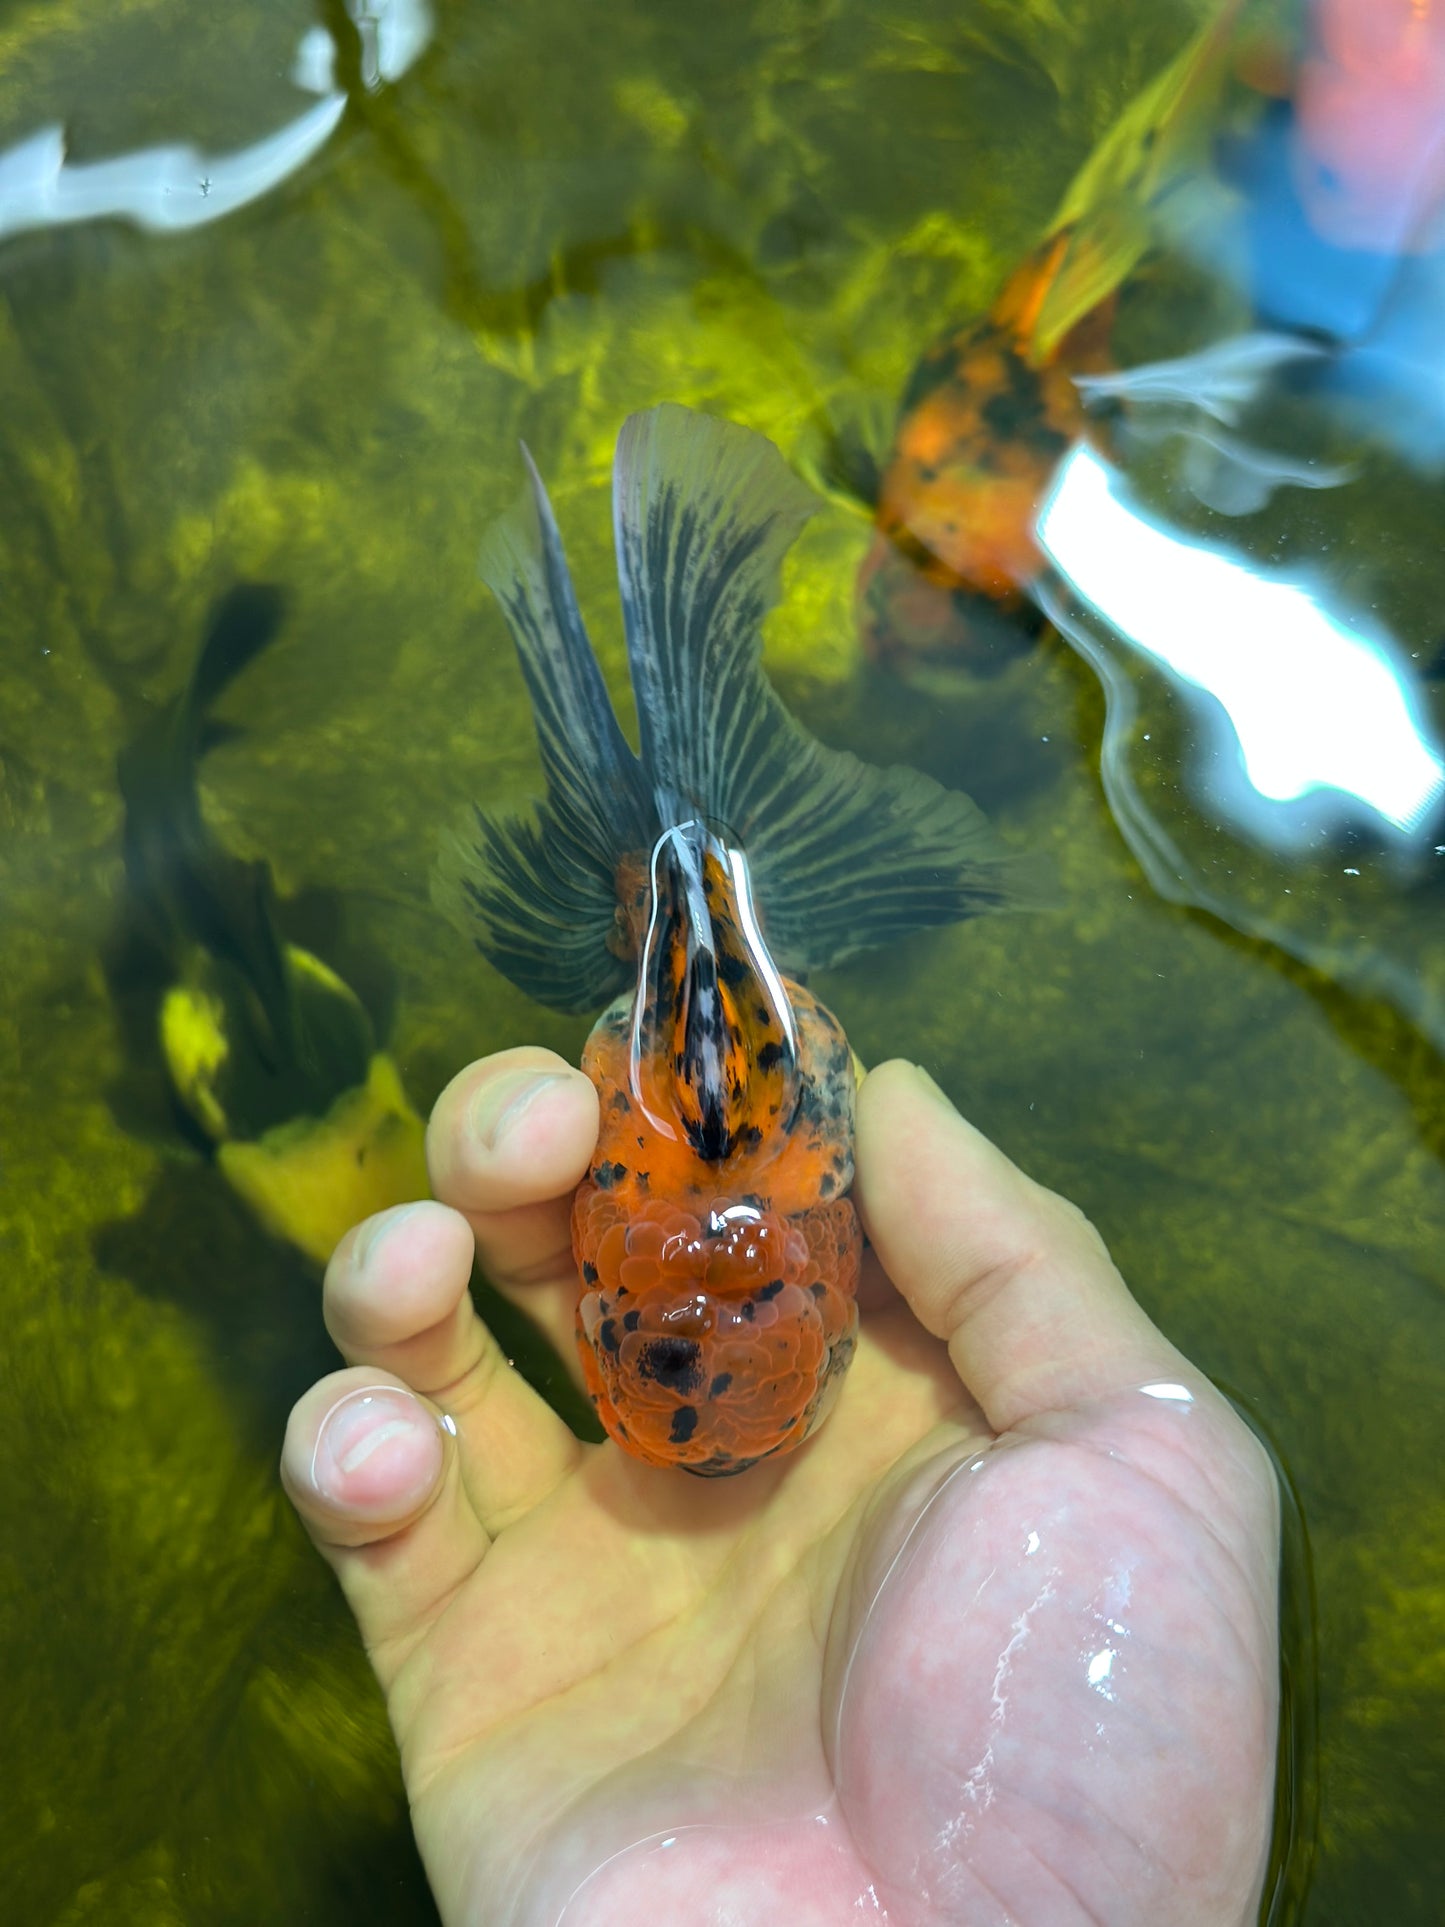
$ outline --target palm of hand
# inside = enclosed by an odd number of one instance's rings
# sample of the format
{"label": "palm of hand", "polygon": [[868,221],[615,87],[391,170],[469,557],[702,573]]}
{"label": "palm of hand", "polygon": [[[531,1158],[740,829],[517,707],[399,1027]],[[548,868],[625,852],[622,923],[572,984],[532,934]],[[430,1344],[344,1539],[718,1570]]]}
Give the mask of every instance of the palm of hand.
{"label": "palm of hand", "polygon": [[[645,1919],[810,1927],[864,1916],[903,1923],[1246,1920],[1263,1872],[1274,1717],[1271,1487],[1256,1448],[1226,1408],[1141,1320],[1107,1335],[1123,1373],[1083,1381],[1098,1397],[1060,1401],[1070,1362],[1032,1340],[996,1371],[998,1309],[1031,1269],[1040,1310],[1053,1261],[1047,1248],[1019,1272],[1007,1256],[949,1295],[918,1282],[917,1310],[942,1333],[973,1322],[982,1407],[944,1349],[878,1275],[844,1398],[820,1435],[796,1457],[728,1482],[693,1481],[562,1439],[494,1357],[451,1375],[467,1304],[426,1326],[394,1290],[392,1343],[347,1332],[377,1295],[341,1253],[328,1291],[342,1349],[408,1376],[457,1416],[459,1442],[423,1508],[340,1534],[288,1462],[288,1483],[351,1592],[393,1713],[422,1851],[447,1920],[596,1927]],[[575,1288],[551,1203],[490,1193],[468,1213],[495,1271],[512,1277],[555,1330]],[[883,1204],[896,1173],[869,1173],[868,1147],[910,1132],[895,1094],[891,1114],[859,1113],[864,1215],[896,1275],[908,1270],[908,1238],[944,1245],[926,1210]],[[444,1214],[433,1207],[411,1220],[415,1277],[440,1278]],[[470,1202],[442,1155],[438,1192]],[[922,1132],[967,1128],[929,1105]],[[347,1387],[332,1381],[307,1436]],[[392,1282],[407,1266],[398,1238]]]}

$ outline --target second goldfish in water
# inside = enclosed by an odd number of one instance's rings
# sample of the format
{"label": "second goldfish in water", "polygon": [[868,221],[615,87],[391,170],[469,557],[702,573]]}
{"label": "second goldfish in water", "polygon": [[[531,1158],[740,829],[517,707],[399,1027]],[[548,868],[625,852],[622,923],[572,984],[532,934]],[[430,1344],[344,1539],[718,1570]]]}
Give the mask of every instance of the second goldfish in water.
{"label": "second goldfish in water", "polygon": [[623,424],[613,477],[617,563],[641,754],[625,741],[583,625],[553,514],[535,468],[520,504],[489,533],[480,565],[509,622],[532,704],[547,794],[533,814],[511,818],[480,811],[443,857],[442,890],[488,960],[528,993],[560,1010],[601,1010],[582,1059],[601,1099],[600,1139],[573,1209],[578,1344],[587,1389],[608,1435],[637,1458],[707,1476],[729,1475],[799,1445],[827,1414],[855,1345],[861,1237],[852,1201],[854,1066],[840,1023],[802,984],[803,975],[877,945],[1008,904],[1017,894],[1008,858],[973,803],[911,768],[878,769],[817,743],[786,710],[762,673],[760,622],[777,598],[780,561],[816,502],[766,439],[735,426],[667,404]]}

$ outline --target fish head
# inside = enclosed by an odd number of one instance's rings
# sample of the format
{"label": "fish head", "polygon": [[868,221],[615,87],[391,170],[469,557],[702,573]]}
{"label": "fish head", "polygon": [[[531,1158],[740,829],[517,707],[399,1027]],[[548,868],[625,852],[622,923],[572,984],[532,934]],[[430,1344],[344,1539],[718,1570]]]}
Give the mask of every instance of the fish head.
{"label": "fish head", "polygon": [[744,853],[732,842],[694,818],[667,829],[653,849],[649,871],[648,922],[642,941],[633,1022],[630,1074],[633,1098],[658,1132],[683,1144],[707,1163],[717,1163],[785,1136],[801,1100],[797,1028],[788,992],[763,939]]}

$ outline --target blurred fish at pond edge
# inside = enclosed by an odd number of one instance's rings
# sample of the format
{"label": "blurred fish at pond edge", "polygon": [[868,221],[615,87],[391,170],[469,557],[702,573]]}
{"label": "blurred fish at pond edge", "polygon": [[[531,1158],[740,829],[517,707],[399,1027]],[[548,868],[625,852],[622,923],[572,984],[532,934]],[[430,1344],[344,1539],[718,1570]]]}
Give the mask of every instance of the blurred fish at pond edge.
{"label": "blurred fish at pond edge", "polygon": [[878,532],[858,576],[857,599],[861,641],[870,658],[896,668],[931,659],[961,660],[985,672],[1043,626],[1028,589],[1044,565],[1033,531],[1037,512],[1062,461],[1093,429],[1073,378],[1107,370],[1116,291],[1155,241],[1155,212],[1204,154],[1242,0],[1232,0],[1125,111],[1071,183],[1042,240],[1010,275],[986,317],[951,331],[924,354],[908,382],[887,453],[830,460],[870,502]]}
{"label": "blurred fish at pond edge", "polygon": [[1014,271],[988,315],[936,344],[916,366],[903,399],[891,451],[879,479],[875,508],[877,533],[858,576],[856,598],[863,646],[874,661],[952,653],[971,640],[985,645],[1009,624],[1036,631],[1040,620],[1027,601],[1027,590],[1044,563],[1032,530],[1037,509],[1063,457],[1088,431],[1088,418],[1072,377],[1106,368],[1113,295],[1107,296],[1037,362],[1031,342],[1039,313],[1067,249],[1069,236],[1059,233]]}
{"label": "blurred fish at pond edge", "polygon": [[601,1011],[582,1058],[601,1100],[600,1140],[573,1206],[573,1242],[580,1278],[576,1331],[588,1392],[609,1435],[637,1458],[707,1476],[728,1475],[802,1443],[828,1411],[854,1348],[861,1237],[852,1201],[854,1062],[839,1022],[801,983],[802,976],[879,945],[1028,899],[1028,884],[971,801],[910,768],[877,769],[818,743],[791,717],[761,671],[761,620],[777,600],[780,562],[817,502],[764,437],[671,404],[628,418],[618,439],[613,490],[616,555],[641,755],[624,739],[583,624],[548,497],[529,456],[524,497],[488,534],[480,566],[509,623],[532,704],[547,797],[531,814],[476,812],[442,851],[437,897],[495,968],[536,999],[564,1011]]}
{"label": "blurred fish at pond edge", "polygon": [[242,584],[215,604],[191,679],[181,695],[140,732],[119,756],[118,779],[125,806],[124,861],[133,906],[175,973],[159,1011],[159,1045],[176,1097],[210,1143],[223,1175],[266,1227],[324,1266],[341,1235],[359,1218],[426,1191],[422,1124],[408,1102],[392,1059],[377,1050],[369,1017],[353,990],[317,956],[280,935],[273,881],[265,861],[245,861],[224,848],[204,820],[197,771],[206,751],[235,733],[209,716],[214,701],[275,637],[283,617],[283,598],[273,587]]}

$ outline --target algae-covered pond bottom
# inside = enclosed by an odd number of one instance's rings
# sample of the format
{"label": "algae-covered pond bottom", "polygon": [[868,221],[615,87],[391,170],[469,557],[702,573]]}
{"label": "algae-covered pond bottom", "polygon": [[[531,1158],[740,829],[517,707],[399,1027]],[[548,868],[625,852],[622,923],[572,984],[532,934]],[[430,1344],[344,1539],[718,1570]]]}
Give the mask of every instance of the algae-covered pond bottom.
{"label": "algae-covered pond bottom", "polygon": [[[369,11],[286,0],[206,18],[162,0],[104,8],[72,0],[43,10],[0,4],[0,154],[59,121],[77,166],[166,144],[194,147],[147,216],[0,230],[0,1272],[6,1327],[0,1412],[2,1890],[26,1924],[432,1919],[381,1704],[346,1611],[279,1492],[274,1467],[289,1403],[335,1360],[320,1321],[317,1269],[260,1231],[174,1109],[154,1042],[155,980],[128,949],[116,756],[186,680],[209,606],[238,580],[280,585],[286,627],[220,705],[231,730],[204,763],[206,819],[229,849],[271,864],[290,931],[361,991],[418,1110],[473,1056],[531,1040],[576,1056],[587,1026],[529,1004],[435,914],[428,888],[438,833],[471,798],[493,805],[537,790],[530,712],[502,620],[474,572],[480,531],[514,494],[520,436],[545,470],[608,679],[624,686],[606,486],[615,432],[629,410],[676,399],[763,429],[792,458],[839,400],[897,395],[929,334],[984,306],[1113,116],[1194,30],[1202,9],[1154,0],[864,4],[420,6]],[[970,924],[835,971],[818,985],[863,1060],[914,1059],[1018,1162],[1090,1214],[1149,1314],[1236,1399],[1287,1468],[1303,1514],[1289,1597],[1303,1691],[1301,1808],[1319,1823],[1305,1922],[1435,1921],[1445,1874],[1439,1811],[1445,1772],[1445,1329],[1445,1077],[1435,1045],[1388,999],[1152,889],[1112,819],[1098,770],[1103,700],[1089,667],[1051,633],[1010,652],[1002,668],[917,686],[861,659],[851,600],[868,526],[835,504],[809,525],[766,633],[769,671],[794,712],[825,740],[960,786],[1057,876],[1056,910]],[[329,130],[266,195],[204,221],[219,165],[328,99],[316,31],[329,35],[341,99]],[[1438,525],[1438,491],[1424,481],[1353,539],[1403,570],[1415,532]],[[1428,961],[1439,902],[1422,888],[1395,911]],[[1348,854],[1324,920],[1350,917]],[[1301,1625],[1319,1652],[1315,1711]]]}

